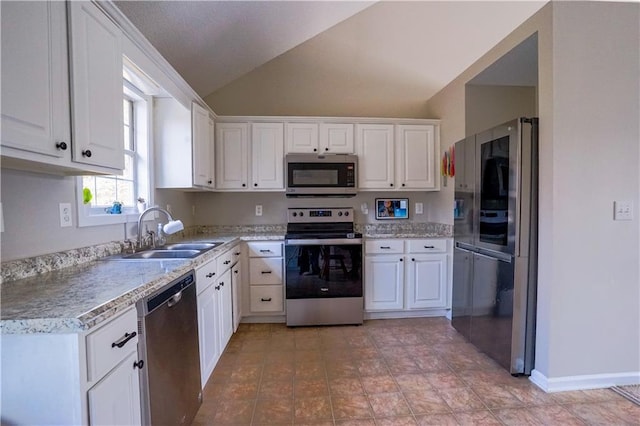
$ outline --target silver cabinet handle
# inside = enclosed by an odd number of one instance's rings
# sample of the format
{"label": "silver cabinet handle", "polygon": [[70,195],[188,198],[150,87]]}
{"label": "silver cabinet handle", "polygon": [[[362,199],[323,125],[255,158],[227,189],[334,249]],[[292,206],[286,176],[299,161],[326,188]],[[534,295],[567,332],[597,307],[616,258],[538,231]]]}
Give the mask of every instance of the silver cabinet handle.
{"label": "silver cabinet handle", "polygon": [[329,288],[323,287],[322,287],[319,289],[323,292],[328,292],[329,290]]}

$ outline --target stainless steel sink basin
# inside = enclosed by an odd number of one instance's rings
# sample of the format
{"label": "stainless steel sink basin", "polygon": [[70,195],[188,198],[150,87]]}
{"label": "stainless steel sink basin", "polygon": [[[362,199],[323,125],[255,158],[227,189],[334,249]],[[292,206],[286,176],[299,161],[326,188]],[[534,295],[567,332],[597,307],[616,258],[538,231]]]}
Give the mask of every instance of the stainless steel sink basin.
{"label": "stainless steel sink basin", "polygon": [[170,251],[179,250],[198,250],[203,251],[211,249],[223,244],[222,242],[193,242],[191,243],[180,243],[170,244],[163,247],[164,250],[172,250]]}
{"label": "stainless steel sink basin", "polygon": [[145,251],[122,256],[122,259],[171,259],[192,258],[198,255],[202,252],[201,250],[187,249],[174,249],[170,250],[158,249],[153,249],[151,250]]}

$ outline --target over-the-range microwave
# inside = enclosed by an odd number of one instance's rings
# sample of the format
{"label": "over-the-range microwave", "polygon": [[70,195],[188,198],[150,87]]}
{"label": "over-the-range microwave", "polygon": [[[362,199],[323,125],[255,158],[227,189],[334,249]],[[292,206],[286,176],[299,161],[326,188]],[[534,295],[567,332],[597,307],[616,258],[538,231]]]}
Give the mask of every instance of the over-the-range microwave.
{"label": "over-the-range microwave", "polygon": [[286,167],[286,197],[338,196],[343,197],[355,196],[357,192],[357,156],[348,154],[329,154],[325,155],[309,154],[287,154],[285,159]]}

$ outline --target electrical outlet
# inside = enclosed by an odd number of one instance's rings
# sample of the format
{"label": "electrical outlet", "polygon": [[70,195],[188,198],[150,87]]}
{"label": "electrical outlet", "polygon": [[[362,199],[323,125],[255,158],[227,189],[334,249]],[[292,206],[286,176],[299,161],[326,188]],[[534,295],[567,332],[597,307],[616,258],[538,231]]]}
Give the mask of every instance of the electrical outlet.
{"label": "electrical outlet", "polygon": [[416,203],[415,204],[415,213],[418,214],[423,214],[423,203],[419,202],[418,202]]}
{"label": "electrical outlet", "polygon": [[71,204],[69,203],[60,203],[59,205],[60,221],[60,226],[63,227],[71,227],[72,225],[72,221]]}
{"label": "electrical outlet", "polygon": [[633,220],[633,201],[614,201],[614,220],[619,221],[624,221]]}
{"label": "electrical outlet", "polygon": [[263,210],[262,205],[256,205],[255,208],[255,215],[258,216],[262,216]]}

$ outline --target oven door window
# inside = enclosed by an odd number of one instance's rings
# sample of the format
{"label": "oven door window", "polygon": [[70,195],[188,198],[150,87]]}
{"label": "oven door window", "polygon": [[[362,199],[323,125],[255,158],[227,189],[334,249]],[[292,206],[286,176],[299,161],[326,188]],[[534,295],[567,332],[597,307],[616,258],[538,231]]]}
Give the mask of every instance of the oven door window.
{"label": "oven door window", "polygon": [[362,297],[362,275],[361,271],[362,253],[362,245],[305,245],[301,246],[286,246],[286,299],[293,299],[349,297]]}

